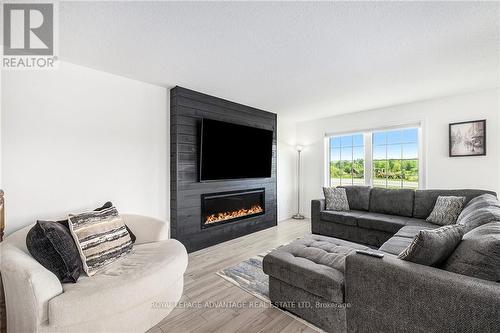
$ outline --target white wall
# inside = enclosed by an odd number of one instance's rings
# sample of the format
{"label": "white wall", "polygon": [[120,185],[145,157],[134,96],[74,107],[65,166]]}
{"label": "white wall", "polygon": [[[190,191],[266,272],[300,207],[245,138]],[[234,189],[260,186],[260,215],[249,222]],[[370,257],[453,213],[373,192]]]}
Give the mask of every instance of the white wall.
{"label": "white wall", "polygon": [[57,71],[5,71],[2,76],[2,120],[1,124],[2,172],[2,186],[6,194],[6,234],[14,231],[39,219],[63,218],[67,213],[91,209],[111,200],[121,212],[139,213],[165,219],[169,216],[169,174],[168,170],[169,142],[168,91],[164,88],[63,62]]}
{"label": "white wall", "polygon": [[[302,191],[301,210],[310,216],[310,199],[323,197],[322,190],[326,168],[326,163],[324,157],[324,139],[325,133],[352,131],[423,121],[422,129],[424,142],[423,144],[426,164],[426,188],[474,188],[495,190],[500,194],[500,124],[499,120],[500,106],[499,96],[500,90],[492,89],[474,93],[460,95],[367,111],[336,116],[297,124],[297,141],[307,147],[303,150]],[[487,156],[451,158],[448,155],[448,123],[471,120],[487,119]]]}
{"label": "white wall", "polygon": [[[60,219],[71,213],[95,208],[110,199],[121,212],[144,214],[168,220],[170,214],[169,159],[169,98],[168,89],[64,62],[57,71],[1,71],[0,164],[0,187],[6,191],[6,235],[39,219]],[[295,123],[285,118],[278,117],[278,220],[288,219],[296,210],[296,180]]]}
{"label": "white wall", "polygon": [[294,122],[286,118],[278,116],[278,130],[277,134],[278,138],[277,147],[277,193],[278,215],[278,221],[284,220],[289,218],[296,213],[297,205],[296,189],[297,161],[297,152],[295,151],[296,139],[296,127]]}

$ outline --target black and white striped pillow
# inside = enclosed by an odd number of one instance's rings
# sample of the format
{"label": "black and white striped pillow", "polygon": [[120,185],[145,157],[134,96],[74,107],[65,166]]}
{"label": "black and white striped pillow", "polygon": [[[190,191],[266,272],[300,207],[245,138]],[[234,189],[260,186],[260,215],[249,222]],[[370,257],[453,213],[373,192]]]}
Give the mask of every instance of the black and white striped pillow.
{"label": "black and white striped pillow", "polygon": [[129,233],[123,221],[115,207],[111,207],[100,211],[96,211],[69,216],[68,223],[71,233],[79,250],[84,271],[90,276],[94,275],[97,270],[110,263],[127,253],[132,249],[132,241]]}

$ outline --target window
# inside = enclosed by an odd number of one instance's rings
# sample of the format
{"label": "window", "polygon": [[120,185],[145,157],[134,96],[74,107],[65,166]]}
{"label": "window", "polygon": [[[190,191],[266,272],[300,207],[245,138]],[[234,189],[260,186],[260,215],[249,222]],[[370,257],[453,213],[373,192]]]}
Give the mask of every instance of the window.
{"label": "window", "polygon": [[364,141],[363,134],[354,134],[350,135],[331,137],[330,140],[330,186],[347,185],[365,185],[364,168]]}
{"label": "window", "polygon": [[406,188],[417,189],[419,176],[418,151],[418,128],[410,128],[406,129],[375,132],[372,135],[373,151],[372,168],[373,170],[372,183],[374,187],[395,188]]}
{"label": "window", "polygon": [[419,127],[375,131],[328,137],[329,170],[329,186],[348,185],[371,185],[375,187],[392,188],[404,188],[417,189],[419,185]]}

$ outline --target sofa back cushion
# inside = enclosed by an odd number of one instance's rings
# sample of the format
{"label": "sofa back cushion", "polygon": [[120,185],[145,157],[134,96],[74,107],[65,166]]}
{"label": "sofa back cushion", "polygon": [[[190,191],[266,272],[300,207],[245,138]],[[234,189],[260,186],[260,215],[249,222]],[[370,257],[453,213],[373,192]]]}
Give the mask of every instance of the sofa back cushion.
{"label": "sofa back cushion", "polygon": [[432,211],[439,196],[462,196],[466,198],[464,204],[466,205],[472,199],[483,194],[487,193],[496,196],[496,193],[492,191],[479,190],[471,189],[459,189],[455,190],[415,190],[415,198],[413,210],[413,217],[424,219],[428,217]]}
{"label": "sofa back cushion", "polygon": [[444,264],[443,268],[448,271],[482,279],[500,282],[500,221],[486,224],[476,228],[464,235],[462,240],[454,251]]}
{"label": "sofa back cushion", "polygon": [[494,206],[489,206],[482,208],[478,209],[468,214],[462,219],[461,219],[459,224],[464,226],[467,232],[472,230],[482,225],[487,224],[494,221],[500,221],[500,207]]}
{"label": "sofa back cushion", "polygon": [[371,186],[339,186],[339,188],[345,188],[349,205],[351,210],[359,210],[368,211],[369,209],[370,194],[371,190]]}
{"label": "sofa back cushion", "polygon": [[500,208],[500,201],[494,196],[490,194],[484,194],[470,200],[468,204],[465,205],[457,220],[457,224],[458,224],[465,219],[471,214],[480,209],[490,207],[496,207]]}
{"label": "sofa back cushion", "polygon": [[370,193],[369,207],[369,211],[378,213],[396,215],[401,216],[412,217],[413,206],[414,202],[415,191],[410,189],[393,189],[373,188]]}

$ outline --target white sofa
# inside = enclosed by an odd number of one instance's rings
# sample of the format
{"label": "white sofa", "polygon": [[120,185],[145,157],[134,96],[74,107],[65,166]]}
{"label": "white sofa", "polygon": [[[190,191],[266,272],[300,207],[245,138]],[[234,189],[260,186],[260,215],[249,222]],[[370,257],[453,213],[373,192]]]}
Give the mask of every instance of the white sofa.
{"label": "white sofa", "polygon": [[187,267],[188,259],[186,249],[180,242],[168,238],[168,223],[148,217],[136,215],[122,215],[127,225],[137,237],[136,242],[131,253],[104,268],[90,278],[83,273],[77,283],[61,284],[57,277],[32,258],[27,249],[25,239],[31,226],[26,227],[8,236],[0,246],[0,270],[4,286],[7,311],[7,333],[54,332],[144,332],[162,320],[175,306],[181,297],[183,289],[183,275]]}

